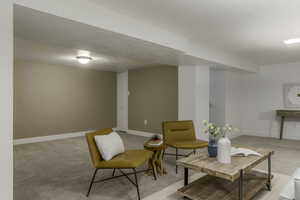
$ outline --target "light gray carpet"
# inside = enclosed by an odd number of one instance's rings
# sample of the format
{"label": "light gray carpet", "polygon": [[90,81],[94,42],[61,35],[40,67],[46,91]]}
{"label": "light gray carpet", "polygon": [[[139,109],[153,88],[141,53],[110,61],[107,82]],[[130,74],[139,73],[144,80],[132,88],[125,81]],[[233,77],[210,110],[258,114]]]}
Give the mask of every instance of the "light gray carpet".
{"label": "light gray carpet", "polygon": [[[95,184],[92,190],[89,198],[85,197],[89,181],[92,175],[93,169],[90,163],[87,146],[84,137],[68,139],[33,144],[19,145],[14,147],[14,200],[83,200],[87,199],[96,200],[94,199],[109,200],[117,199],[130,200],[136,200],[136,191],[126,178],[120,178],[108,182]],[[276,151],[273,161],[273,171],[284,174],[290,175],[296,168],[300,166],[300,141],[289,141],[287,140],[281,141],[274,139],[242,136],[238,138],[234,139],[234,143],[244,144],[252,146],[260,146],[272,148]],[[183,178],[182,169],[176,176],[174,167],[175,163],[174,157],[166,157],[166,164],[168,175],[159,178],[158,181],[154,181],[152,177],[147,176],[144,174],[139,174],[139,179],[141,187],[141,196],[145,197],[166,187]],[[127,149],[143,148],[143,144],[148,138],[124,134],[122,135]],[[104,170],[97,175],[100,178],[111,176],[111,170]],[[265,164],[258,168],[265,169]]]}
{"label": "light gray carpet", "polygon": [[[85,197],[90,179],[94,169],[91,166],[88,150],[85,138],[77,138],[53,141],[49,142],[30,144],[15,146],[14,151],[14,200],[65,200],[69,199],[73,200],[96,199],[106,200],[119,199],[129,200],[136,199],[136,188],[130,184],[126,178],[121,178],[103,183],[95,184],[92,190],[89,199]],[[183,178],[181,174],[176,175],[174,169],[175,157],[166,163],[168,171],[167,175],[159,178],[159,181],[154,181],[153,178],[148,176],[143,173],[139,175],[139,179],[141,188],[141,196],[146,196],[160,190],[168,185],[177,181]],[[125,134],[123,138],[127,149],[139,149],[143,148],[143,144],[148,138],[129,135]],[[111,176],[112,170],[98,171],[98,177],[101,178]]]}

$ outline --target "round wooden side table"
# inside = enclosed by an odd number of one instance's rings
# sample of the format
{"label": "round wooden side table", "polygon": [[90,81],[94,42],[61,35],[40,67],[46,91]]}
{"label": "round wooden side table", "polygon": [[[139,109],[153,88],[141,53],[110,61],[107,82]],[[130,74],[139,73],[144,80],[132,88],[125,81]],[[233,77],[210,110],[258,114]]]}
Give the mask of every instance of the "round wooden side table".
{"label": "round wooden side table", "polygon": [[[150,144],[152,140],[151,139],[144,143],[144,148],[153,152],[153,156],[152,157],[149,161],[149,166],[148,164],[149,169],[153,167],[151,167],[153,164],[154,168],[154,172],[156,175],[157,178],[158,172],[160,176],[167,174],[167,173],[164,167],[163,162],[163,152],[165,148],[165,145],[162,144],[157,146],[155,145],[150,145]],[[153,170],[149,170],[150,174],[152,171]]]}

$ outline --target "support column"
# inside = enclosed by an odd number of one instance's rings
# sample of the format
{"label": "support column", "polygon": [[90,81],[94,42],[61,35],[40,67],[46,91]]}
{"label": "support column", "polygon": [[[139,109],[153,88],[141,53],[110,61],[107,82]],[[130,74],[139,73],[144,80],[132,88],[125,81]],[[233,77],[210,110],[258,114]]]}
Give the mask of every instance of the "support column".
{"label": "support column", "polygon": [[179,66],[178,71],[178,96],[179,94],[178,101],[178,116],[179,120],[193,120],[198,139],[207,140],[208,136],[202,133],[201,128],[202,130],[202,120],[209,120],[209,66]]}
{"label": "support column", "polygon": [[127,130],[128,128],[128,71],[124,71],[126,72],[121,72],[117,74],[117,128],[123,130]]}
{"label": "support column", "polygon": [[1,113],[0,118],[0,161],[1,165],[0,176],[0,189],[1,199],[9,200],[13,200],[13,140],[12,142],[13,134],[13,5],[11,0],[6,0],[1,2],[0,11],[0,25],[1,29],[0,34],[0,88],[1,95],[0,104],[0,109]]}

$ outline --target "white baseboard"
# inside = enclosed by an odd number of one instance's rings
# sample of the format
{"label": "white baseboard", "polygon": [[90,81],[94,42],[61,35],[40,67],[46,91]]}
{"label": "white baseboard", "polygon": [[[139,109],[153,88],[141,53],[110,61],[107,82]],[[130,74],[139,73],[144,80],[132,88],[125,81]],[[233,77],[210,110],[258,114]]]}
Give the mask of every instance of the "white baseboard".
{"label": "white baseboard", "polygon": [[[49,141],[64,139],[77,137],[81,137],[85,135],[86,133],[96,131],[94,130],[89,130],[85,131],[75,132],[70,133],[66,133],[54,135],[37,137],[25,138],[19,139],[15,139],[13,142],[14,145],[27,144],[31,143],[35,143]],[[124,131],[128,134],[129,134],[146,137],[151,137],[158,133],[153,133],[141,131],[131,130],[126,129],[113,128],[114,131],[119,130]]]}
{"label": "white baseboard", "polygon": [[152,137],[152,136],[157,134],[159,133],[154,133],[142,131],[133,130],[123,129],[116,128],[113,130],[117,130],[124,131],[128,134],[140,136],[147,137]]}
{"label": "white baseboard", "polygon": [[49,141],[64,139],[78,137],[84,136],[87,132],[91,132],[95,130],[86,130],[88,131],[83,131],[77,132],[67,133],[55,135],[43,136],[39,137],[35,137],[19,139],[15,139],[13,142],[14,145],[26,144],[33,143]]}
{"label": "white baseboard", "polygon": [[[155,135],[160,133],[154,133],[142,131],[133,130],[125,129],[118,128],[114,128],[114,130],[117,130],[126,132],[128,134],[140,136],[147,137],[153,137],[151,136]],[[236,137],[243,136],[241,135],[245,135],[247,134],[243,134],[242,130],[240,133],[236,133],[230,136],[231,140],[232,139]]]}
{"label": "white baseboard", "polygon": [[242,135],[253,136],[262,137],[277,138],[279,137],[279,131],[277,132],[272,132],[270,133],[269,131],[255,130],[243,130],[241,131]]}
{"label": "white baseboard", "polygon": [[[49,141],[64,139],[78,137],[84,136],[87,132],[92,132],[95,130],[86,130],[88,131],[83,131],[77,132],[67,133],[55,135],[45,136],[28,138],[18,139],[16,139],[13,141],[14,145],[26,144],[33,143]],[[142,131],[132,130],[116,128],[113,128],[114,131],[118,130],[126,132],[128,134],[146,137],[152,137],[153,135],[160,134],[158,133],[154,133]],[[241,131],[241,133],[235,135],[231,138],[237,137],[243,135],[251,135],[246,133],[250,131]]]}

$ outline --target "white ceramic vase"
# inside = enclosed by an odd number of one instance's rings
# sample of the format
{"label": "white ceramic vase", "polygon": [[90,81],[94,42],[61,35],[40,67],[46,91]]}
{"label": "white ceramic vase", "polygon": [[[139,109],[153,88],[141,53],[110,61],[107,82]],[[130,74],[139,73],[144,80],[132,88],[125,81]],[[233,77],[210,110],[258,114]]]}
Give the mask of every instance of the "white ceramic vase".
{"label": "white ceramic vase", "polygon": [[229,164],[231,163],[231,142],[228,137],[225,136],[225,137],[220,138],[218,142],[218,154],[217,158],[220,163]]}

